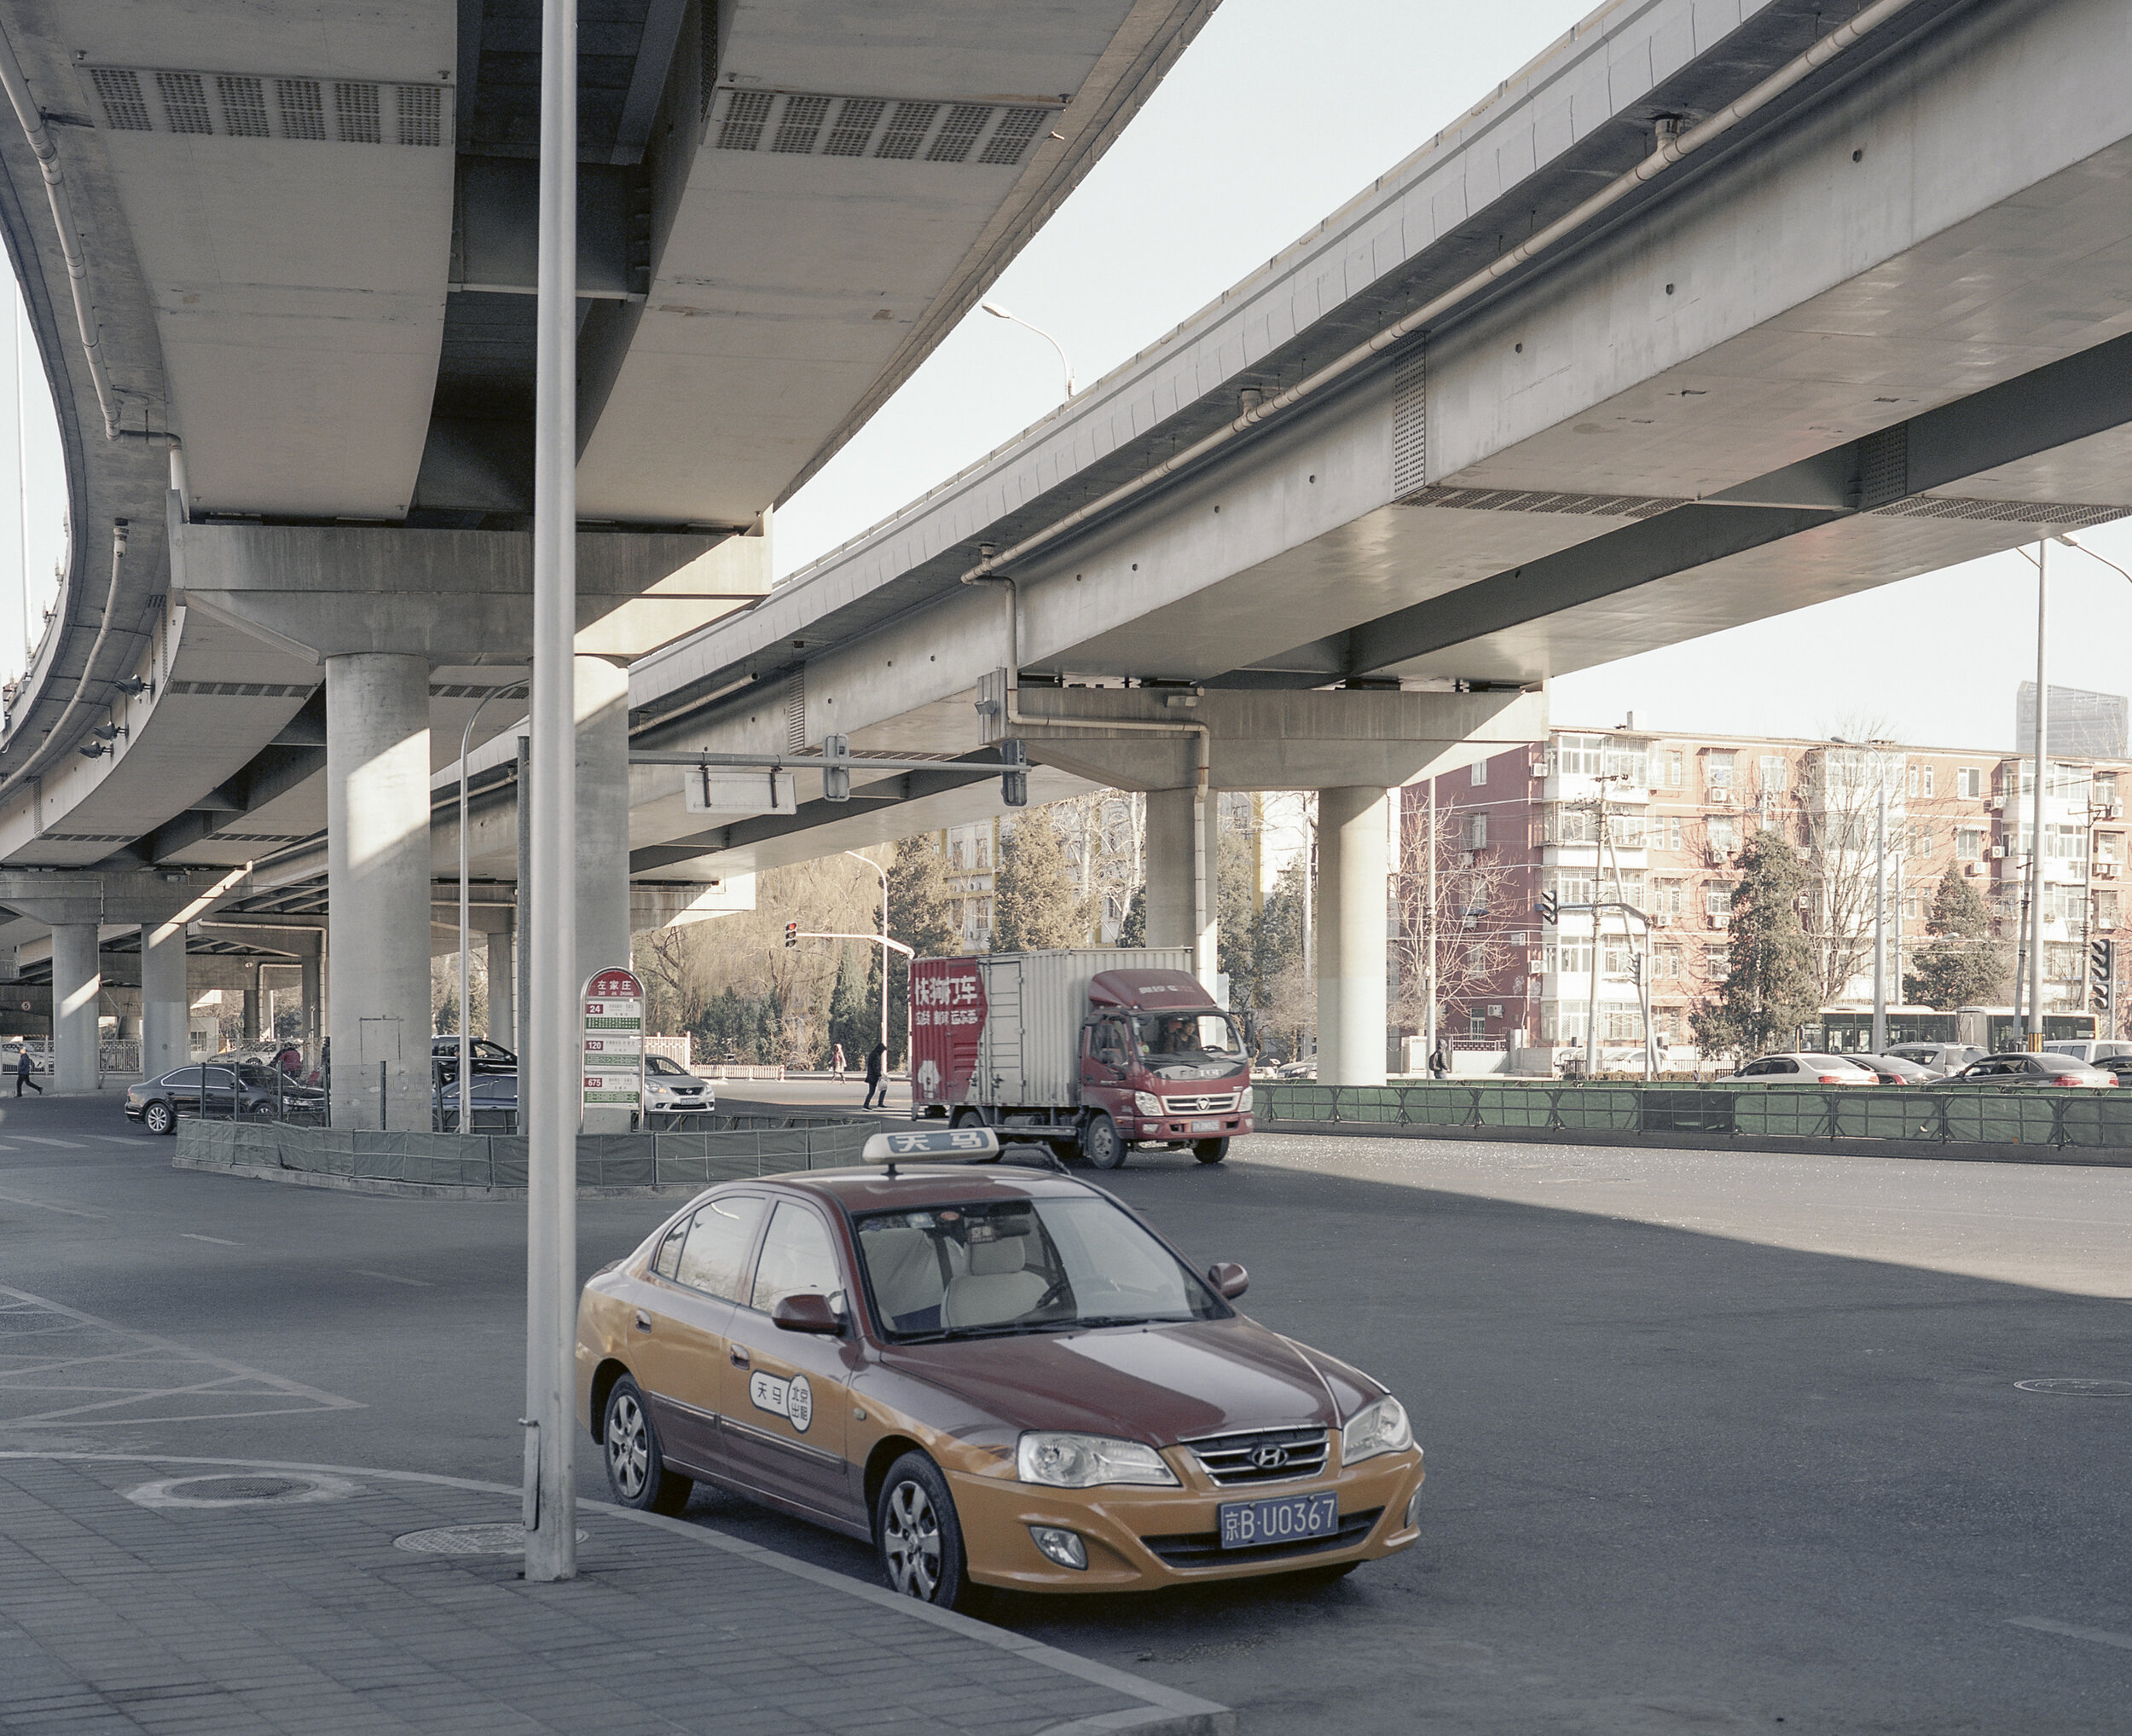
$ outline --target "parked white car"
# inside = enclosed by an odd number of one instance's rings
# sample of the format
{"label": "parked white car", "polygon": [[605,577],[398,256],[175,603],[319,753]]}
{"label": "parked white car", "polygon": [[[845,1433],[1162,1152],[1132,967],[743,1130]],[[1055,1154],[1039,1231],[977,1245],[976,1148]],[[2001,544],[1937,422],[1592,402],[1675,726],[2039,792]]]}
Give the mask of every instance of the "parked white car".
{"label": "parked white car", "polygon": [[645,1056],[645,1112],[658,1114],[707,1114],[715,1109],[715,1091],[711,1083],[692,1074],[667,1056],[650,1053]]}
{"label": "parked white car", "polygon": [[2043,1045],[2043,1053],[2067,1056],[2086,1065],[2094,1066],[2112,1056],[2132,1055],[2132,1043],[2123,1039],[2093,1039],[2048,1041]]}
{"label": "parked white car", "polygon": [[1810,1053],[1791,1053],[1760,1056],[1741,1067],[1734,1078],[1756,1085],[1878,1085],[1879,1075],[1864,1064],[1838,1055]]}
{"label": "parked white car", "polygon": [[1890,1057],[1914,1062],[1937,1075],[1946,1077],[1982,1057],[1985,1051],[1973,1045],[1931,1042],[1915,1042],[1893,1045],[1885,1051]]}

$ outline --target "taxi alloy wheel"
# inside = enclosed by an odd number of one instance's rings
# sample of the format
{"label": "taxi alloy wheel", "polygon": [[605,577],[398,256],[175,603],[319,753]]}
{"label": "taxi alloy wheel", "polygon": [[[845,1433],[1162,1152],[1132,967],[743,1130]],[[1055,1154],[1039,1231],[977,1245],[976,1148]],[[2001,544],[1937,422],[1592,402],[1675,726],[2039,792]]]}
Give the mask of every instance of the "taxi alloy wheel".
{"label": "taxi alloy wheel", "polygon": [[171,1133],[175,1126],[175,1116],[170,1104],[156,1100],[148,1104],[142,1111],[142,1123],[147,1131],[159,1136]]}
{"label": "taxi alloy wheel", "polygon": [[670,1515],[679,1513],[687,1504],[693,1484],[666,1468],[654,1426],[644,1405],[643,1394],[632,1377],[623,1376],[609,1395],[602,1433],[610,1487],[619,1503],[634,1509]]}
{"label": "taxi alloy wheel", "polygon": [[897,1461],[884,1480],[878,1503],[876,1526],[882,1565],[890,1587],[897,1592],[940,1606],[953,1607],[963,1602],[967,1587],[966,1564],[959,1525],[945,1479],[930,1459],[914,1452]]}
{"label": "taxi alloy wheel", "polygon": [[1110,1170],[1122,1166],[1126,1160],[1127,1149],[1113,1119],[1106,1114],[1098,1113],[1088,1124],[1082,1142],[1084,1154],[1091,1164],[1098,1168]]}

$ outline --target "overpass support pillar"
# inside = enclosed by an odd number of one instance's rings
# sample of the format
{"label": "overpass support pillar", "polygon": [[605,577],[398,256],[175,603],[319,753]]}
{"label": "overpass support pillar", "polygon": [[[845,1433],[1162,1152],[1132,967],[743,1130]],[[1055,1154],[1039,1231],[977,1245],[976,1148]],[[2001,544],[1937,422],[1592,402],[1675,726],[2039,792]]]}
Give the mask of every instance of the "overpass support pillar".
{"label": "overpass support pillar", "polygon": [[1367,786],[1320,790],[1318,796],[1317,911],[1318,1077],[1320,1083],[1343,1085],[1382,1085],[1386,1078],[1388,831],[1390,815],[1387,790]]}
{"label": "overpass support pillar", "polygon": [[52,928],[53,1025],[55,1089],[63,1092],[95,1091],[99,1080],[99,1020],[101,986],[98,946],[98,924],[93,922],[57,923]]}
{"label": "overpass support pillar", "polygon": [[1189,787],[1148,791],[1145,800],[1147,848],[1145,888],[1146,944],[1150,946],[1184,946],[1192,949],[1194,974],[1211,990],[1215,979],[1217,956],[1218,801],[1211,791],[1202,798]]}
{"label": "overpass support pillar", "polygon": [[167,919],[141,924],[141,963],[142,1008],[142,1077],[152,1078],[183,1064],[188,1057],[189,997],[188,993],[185,925]]}
{"label": "overpass support pillar", "polygon": [[431,924],[429,663],[423,655],[363,652],[326,658],[328,813],[329,945],[335,964],[331,981],[327,1030],[333,1039],[332,1123],[336,1128],[376,1129],[426,1131],[431,1126],[430,1043]]}
{"label": "overpass support pillar", "polygon": [[242,992],[242,1040],[248,1044],[258,1042],[262,1033],[262,1007],[263,980],[260,967],[255,963],[246,967],[246,986]]}
{"label": "overpass support pillar", "polygon": [[503,928],[490,931],[486,936],[486,958],[488,982],[486,1034],[489,1039],[514,1051],[518,1049],[513,975],[516,944],[515,924],[507,923]]}
{"label": "overpass support pillar", "polygon": [[[576,816],[576,978],[580,983],[602,968],[629,965],[631,954],[629,848],[628,672],[600,657],[580,655],[575,660]],[[582,1130],[588,1133],[628,1132],[629,1116],[627,1108],[593,1106],[583,1112]]]}

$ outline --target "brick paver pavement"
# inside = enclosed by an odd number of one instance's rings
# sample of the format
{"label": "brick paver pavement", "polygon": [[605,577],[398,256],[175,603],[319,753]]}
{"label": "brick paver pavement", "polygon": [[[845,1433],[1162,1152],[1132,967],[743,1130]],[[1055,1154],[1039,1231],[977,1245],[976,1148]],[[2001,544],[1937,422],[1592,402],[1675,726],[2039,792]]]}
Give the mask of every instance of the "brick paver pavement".
{"label": "brick paver pavement", "polygon": [[[565,1584],[527,1584],[517,1555],[409,1554],[394,1540],[431,1528],[514,1521],[518,1496],[490,1484],[342,1467],[252,1467],[222,1461],[0,1454],[0,1729],[12,1735],[132,1731],[241,1736],[252,1733],[594,1733],[716,1732],[718,1736],[1225,1736],[1234,1716],[1218,1706],[696,1526],[594,1505],[581,1509],[580,1577]],[[220,1507],[142,1504],[141,1491],[182,1478],[177,1497],[235,1500]],[[317,1486],[304,1470],[333,1473]]]}

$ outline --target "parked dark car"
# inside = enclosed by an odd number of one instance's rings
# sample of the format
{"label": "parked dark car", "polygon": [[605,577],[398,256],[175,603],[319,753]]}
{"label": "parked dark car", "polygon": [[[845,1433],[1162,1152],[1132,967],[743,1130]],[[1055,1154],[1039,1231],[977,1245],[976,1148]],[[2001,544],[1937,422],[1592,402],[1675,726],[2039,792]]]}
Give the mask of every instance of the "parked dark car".
{"label": "parked dark car", "polygon": [[1979,1084],[2000,1086],[2044,1086],[2083,1087],[2114,1086],[2120,1083],[2118,1074],[2100,1066],[2090,1066],[2061,1055],[2015,1051],[1987,1056],[1951,1076],[1949,1084]]}
{"label": "parked dark car", "polygon": [[1935,1070],[1915,1061],[1891,1054],[1880,1055],[1853,1053],[1842,1057],[1875,1072],[1880,1084],[1914,1085],[1932,1083],[1941,1076]]}
{"label": "parked dark car", "polygon": [[190,1064],[129,1087],[123,1110],[127,1118],[139,1121],[148,1132],[161,1135],[172,1133],[181,1114],[229,1119],[234,1115],[270,1119],[291,1110],[316,1111],[323,1099],[323,1091],[278,1075],[272,1068],[254,1062],[227,1063],[212,1062]]}
{"label": "parked dark car", "polygon": [[[519,1105],[519,1077],[515,1073],[478,1073],[472,1080],[472,1109],[471,1126],[466,1131],[475,1132],[507,1132],[515,1131],[515,1118]],[[461,1097],[455,1077],[439,1081],[435,1090],[436,1127],[443,1131],[457,1131]]]}
{"label": "parked dark car", "polygon": [[2119,1054],[2105,1057],[2094,1062],[2094,1066],[2112,1074],[2123,1086],[2132,1076],[2132,1055]]}

